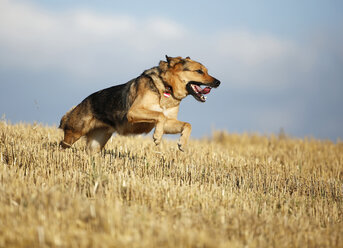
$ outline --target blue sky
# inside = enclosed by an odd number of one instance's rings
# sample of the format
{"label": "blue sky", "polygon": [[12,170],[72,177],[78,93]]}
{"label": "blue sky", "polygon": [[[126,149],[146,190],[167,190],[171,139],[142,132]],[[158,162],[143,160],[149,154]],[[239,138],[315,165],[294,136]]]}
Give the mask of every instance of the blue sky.
{"label": "blue sky", "polygon": [[94,91],[116,84],[123,83],[137,76],[144,70],[156,66],[166,53],[170,56],[188,56],[203,63],[212,75],[220,79],[222,83],[218,89],[212,91],[206,103],[202,104],[189,97],[182,102],[179,119],[190,122],[193,126],[193,137],[209,136],[213,129],[224,129],[230,132],[256,132],[264,134],[277,133],[282,127],[288,135],[299,137],[310,136],[318,138],[335,140],[343,137],[343,45],[343,1],[337,1],[161,1],[44,1],[36,0],[16,1],[0,0],[0,115],[5,114],[7,119],[13,122],[42,122],[50,125],[57,124],[61,116],[72,106]]}

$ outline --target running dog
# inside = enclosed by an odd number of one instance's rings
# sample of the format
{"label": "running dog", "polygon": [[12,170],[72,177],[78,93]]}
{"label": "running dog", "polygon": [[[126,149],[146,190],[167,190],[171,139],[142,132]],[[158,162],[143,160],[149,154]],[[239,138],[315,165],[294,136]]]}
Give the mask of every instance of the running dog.
{"label": "running dog", "polygon": [[150,69],[146,70],[139,76],[124,84],[114,86],[94,93],[87,97],[79,104],[67,112],[62,118],[59,126],[64,132],[64,138],[60,143],[61,148],[70,148],[81,136],[86,136],[88,146],[91,151],[100,151],[105,145],[113,133],[115,132],[121,135],[127,135],[148,133],[155,127],[153,138],[156,145],[160,144],[163,134],[174,134],[181,133],[178,144],[178,148],[183,151],[189,138],[191,131],[191,124],[177,120],[177,116],[181,100],[188,95],[192,95],[197,100],[201,102],[206,102],[206,94],[210,93],[211,89],[220,86],[220,81],[209,75],[207,69],[201,63],[194,61],[188,57],[184,58],[180,57],[170,57],[166,56],[166,61],[160,61],[159,65]]}

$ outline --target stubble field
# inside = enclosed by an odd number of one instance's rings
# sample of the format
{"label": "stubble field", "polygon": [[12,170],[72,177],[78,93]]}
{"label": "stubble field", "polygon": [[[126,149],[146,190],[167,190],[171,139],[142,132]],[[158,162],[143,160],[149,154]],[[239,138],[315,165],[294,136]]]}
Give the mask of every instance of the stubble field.
{"label": "stubble field", "polygon": [[209,139],[191,140],[184,154],[178,151],[176,141],[164,140],[161,147],[156,147],[150,137],[113,137],[106,146],[105,152],[93,155],[87,154],[84,140],[79,141],[71,150],[60,150],[57,144],[62,137],[62,132],[56,128],[39,125],[19,124],[13,125],[1,120],[0,125],[0,247],[343,247],[343,143],[305,139],[291,139],[283,135],[275,136],[239,135],[217,132]]}

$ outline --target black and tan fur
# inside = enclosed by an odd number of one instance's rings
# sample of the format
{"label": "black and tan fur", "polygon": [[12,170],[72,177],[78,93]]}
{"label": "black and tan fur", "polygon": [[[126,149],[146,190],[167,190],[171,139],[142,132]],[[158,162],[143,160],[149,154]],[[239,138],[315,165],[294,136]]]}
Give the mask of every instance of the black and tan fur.
{"label": "black and tan fur", "polygon": [[[88,145],[91,151],[98,151],[102,149],[114,132],[122,135],[126,135],[148,133],[155,127],[153,138],[156,145],[160,143],[163,134],[173,134],[182,133],[178,145],[180,150],[183,150],[189,138],[191,131],[191,124],[177,120],[177,116],[181,100],[191,93],[198,101],[204,102],[206,99],[203,95],[209,93],[211,87],[218,87],[220,82],[208,74],[207,69],[201,64],[188,58],[174,57],[174,58],[166,56],[167,61],[160,61],[159,65],[143,72],[140,76],[124,84],[115,86],[95,92],[86,98],[78,105],[67,112],[62,118],[60,123],[60,127],[64,132],[64,138],[59,145],[64,148],[70,148],[81,136],[86,136]],[[201,85],[206,86],[206,90],[202,89]]]}

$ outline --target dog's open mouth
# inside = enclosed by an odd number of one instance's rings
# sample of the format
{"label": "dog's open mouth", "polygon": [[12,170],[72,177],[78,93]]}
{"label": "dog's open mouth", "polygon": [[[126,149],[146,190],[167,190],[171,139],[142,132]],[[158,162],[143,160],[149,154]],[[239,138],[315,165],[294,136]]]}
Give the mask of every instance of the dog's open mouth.
{"label": "dog's open mouth", "polygon": [[197,100],[201,102],[205,102],[207,97],[205,95],[210,93],[212,87],[207,86],[204,88],[201,87],[199,83],[191,82],[189,83],[188,83],[186,87],[189,94],[190,94]]}

